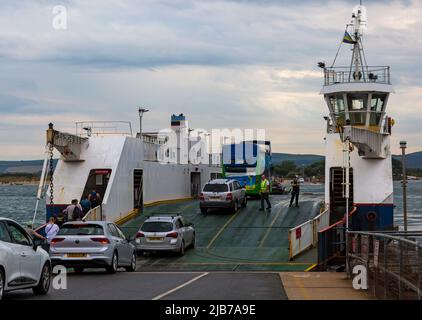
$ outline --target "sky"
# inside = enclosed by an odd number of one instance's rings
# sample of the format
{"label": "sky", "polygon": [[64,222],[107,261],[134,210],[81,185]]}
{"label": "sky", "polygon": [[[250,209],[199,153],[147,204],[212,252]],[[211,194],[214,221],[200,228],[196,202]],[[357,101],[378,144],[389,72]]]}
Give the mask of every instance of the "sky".
{"label": "sky", "polygon": [[[74,133],[76,121],[99,120],[128,120],[138,130],[137,106],[144,106],[151,110],[144,117],[143,130],[154,131],[169,127],[171,113],[185,113],[191,127],[209,130],[226,128],[265,129],[274,152],[323,154],[325,129],[323,117],[329,112],[320,93],[324,75],[316,64],[321,61],[331,64],[357,1],[293,1],[145,0],[141,1],[125,0],[54,0],[1,0],[0,6],[0,160],[39,159],[43,157],[46,124],[53,122],[56,129]],[[399,140],[408,140],[408,153],[422,150],[422,114],[420,110],[422,94],[422,1],[367,1],[363,3],[368,9],[368,27],[363,39],[368,65],[390,65],[395,92],[389,100],[387,111],[395,120],[392,139],[392,153],[399,153]],[[53,9],[57,4],[65,7],[67,15],[65,29],[54,28],[57,16]],[[350,46],[342,45],[338,63],[349,64]]]}

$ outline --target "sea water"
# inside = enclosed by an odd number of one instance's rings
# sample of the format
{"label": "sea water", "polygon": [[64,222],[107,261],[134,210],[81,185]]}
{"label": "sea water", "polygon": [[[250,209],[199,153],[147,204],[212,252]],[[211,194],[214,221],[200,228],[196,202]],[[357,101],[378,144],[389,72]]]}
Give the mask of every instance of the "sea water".
{"label": "sea water", "polygon": [[[37,185],[0,185],[0,217],[5,217],[13,219],[22,224],[32,221],[36,200]],[[408,220],[409,230],[422,230],[422,180],[408,181],[407,193],[408,195]],[[403,226],[402,197],[402,189],[401,182],[395,180],[394,185],[395,221],[395,224],[401,227]],[[323,198],[324,192],[324,184],[305,184],[301,186],[301,192],[310,192],[318,194]],[[41,199],[35,225],[39,225],[45,222],[45,200]]]}

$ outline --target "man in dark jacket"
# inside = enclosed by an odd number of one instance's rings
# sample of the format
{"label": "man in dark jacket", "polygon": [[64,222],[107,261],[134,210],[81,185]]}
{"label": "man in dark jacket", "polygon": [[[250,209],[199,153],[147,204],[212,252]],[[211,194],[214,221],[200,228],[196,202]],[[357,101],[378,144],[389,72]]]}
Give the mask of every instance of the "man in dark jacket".
{"label": "man in dark jacket", "polygon": [[296,176],[291,183],[292,188],[291,189],[291,198],[289,207],[293,206],[292,205],[294,200],[295,200],[295,206],[298,207],[299,207],[298,200],[299,202],[300,184],[297,177],[298,176]]}

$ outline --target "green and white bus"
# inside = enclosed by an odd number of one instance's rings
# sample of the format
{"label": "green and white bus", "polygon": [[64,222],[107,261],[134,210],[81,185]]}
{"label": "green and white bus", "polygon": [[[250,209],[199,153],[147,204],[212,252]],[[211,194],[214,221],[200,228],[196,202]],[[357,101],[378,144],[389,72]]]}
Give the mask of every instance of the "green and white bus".
{"label": "green and white bus", "polygon": [[237,180],[240,184],[246,188],[246,192],[248,196],[259,196],[262,173],[270,180],[271,176],[271,159],[272,155],[271,150],[271,145],[270,141],[260,141],[254,140],[252,141],[244,141],[240,143],[223,145],[222,152],[222,163],[223,177]]}

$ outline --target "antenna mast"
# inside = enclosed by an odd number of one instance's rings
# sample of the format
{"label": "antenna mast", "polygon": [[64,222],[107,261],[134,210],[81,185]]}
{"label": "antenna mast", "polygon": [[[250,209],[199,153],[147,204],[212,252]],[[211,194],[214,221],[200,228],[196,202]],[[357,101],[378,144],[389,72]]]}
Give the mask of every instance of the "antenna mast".
{"label": "antenna mast", "polygon": [[[352,51],[352,56],[350,69],[349,76],[349,82],[352,77],[354,81],[359,81],[363,78],[365,81],[366,73],[361,71],[364,68],[368,68],[362,57],[362,53],[363,49],[361,39],[363,35],[363,31],[366,30],[367,20],[366,8],[360,4],[353,9],[351,23],[347,26],[352,28],[352,32],[354,40]],[[362,3],[362,1],[359,2]]]}

